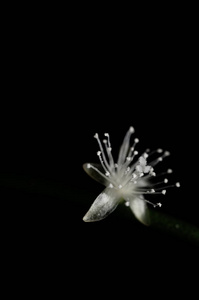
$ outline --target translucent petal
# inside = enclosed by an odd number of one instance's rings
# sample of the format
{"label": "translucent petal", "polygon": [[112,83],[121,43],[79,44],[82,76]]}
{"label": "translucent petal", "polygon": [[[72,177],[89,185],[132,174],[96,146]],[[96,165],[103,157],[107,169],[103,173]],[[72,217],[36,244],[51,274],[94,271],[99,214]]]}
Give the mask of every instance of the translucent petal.
{"label": "translucent petal", "polygon": [[[108,177],[107,179],[104,177],[106,177],[104,173],[104,169],[103,168],[100,164],[90,163],[85,163],[84,165],[83,163],[83,168],[88,175],[98,182],[106,186],[107,186],[111,183],[108,181]],[[99,171],[98,173],[96,170],[91,167],[87,167],[90,165],[91,165],[95,168],[99,170]],[[99,172],[101,172],[104,176],[102,176]]]}
{"label": "translucent petal", "polygon": [[134,131],[134,130],[131,126],[130,128],[127,132],[125,136],[119,152],[118,163],[118,165],[123,164],[126,158],[127,153],[129,148],[130,139],[131,135]]}
{"label": "translucent petal", "polygon": [[149,212],[147,206],[147,205],[144,199],[142,199],[135,197],[131,197],[133,198],[129,199],[130,205],[130,207],[136,218],[141,222],[146,225],[150,225]]}
{"label": "translucent petal", "polygon": [[96,199],[92,205],[89,210],[86,214],[83,219],[86,222],[93,222],[101,220],[107,217],[110,213],[114,211],[118,204],[119,204],[121,197],[115,189],[107,187]]}

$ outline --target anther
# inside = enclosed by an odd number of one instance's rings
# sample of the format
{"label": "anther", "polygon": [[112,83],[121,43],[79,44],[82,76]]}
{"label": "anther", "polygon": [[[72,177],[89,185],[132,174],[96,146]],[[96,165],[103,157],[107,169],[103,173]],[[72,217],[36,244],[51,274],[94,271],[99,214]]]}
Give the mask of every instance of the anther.
{"label": "anther", "polygon": [[139,143],[139,139],[137,138],[135,138],[134,141],[135,143]]}
{"label": "anther", "polygon": [[180,183],[178,181],[176,184],[176,187],[180,187]]}
{"label": "anther", "polygon": [[167,172],[169,174],[173,173],[173,170],[172,169],[168,169]]}
{"label": "anther", "polygon": [[164,154],[164,156],[169,156],[170,154],[170,152],[169,151],[165,151]]}
{"label": "anther", "polygon": [[162,194],[165,195],[166,194],[166,190],[162,190]]}
{"label": "anther", "polygon": [[163,151],[163,149],[159,148],[158,150],[157,148],[157,153],[162,153]]}
{"label": "anther", "polygon": [[168,183],[168,179],[166,177],[164,180],[164,183]]}

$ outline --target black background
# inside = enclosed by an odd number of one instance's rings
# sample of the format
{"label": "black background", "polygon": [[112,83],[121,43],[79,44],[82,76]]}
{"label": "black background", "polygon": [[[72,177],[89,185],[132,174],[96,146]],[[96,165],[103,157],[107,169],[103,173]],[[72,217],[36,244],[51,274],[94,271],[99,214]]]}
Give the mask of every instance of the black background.
{"label": "black background", "polygon": [[[65,185],[70,193],[61,199],[54,196],[28,192],[22,188],[1,187],[1,199],[6,208],[1,212],[6,218],[4,230],[9,230],[8,239],[10,243],[9,250],[14,263],[25,260],[24,273],[31,271],[54,277],[54,271],[60,279],[60,285],[70,273],[71,282],[83,280],[85,272],[89,274],[82,292],[86,292],[92,282],[92,274],[103,272],[105,281],[110,276],[117,278],[129,272],[139,275],[146,268],[146,275],[153,267],[157,268],[157,274],[167,267],[176,270],[185,263],[189,264],[189,255],[198,251],[195,247],[174,237],[145,227],[141,224],[124,219],[116,211],[103,221],[96,223],[83,223],[82,218],[103,187],[89,178],[82,168],[84,162],[96,162],[98,147],[93,135],[97,132],[101,135],[109,131],[115,156],[126,132],[131,124],[136,129],[135,136],[141,140],[138,148],[161,148],[171,151],[171,156],[162,165],[162,169],[173,168],[173,180],[181,182],[181,189],[171,189],[163,199],[162,211],[185,220],[198,226],[196,172],[197,174],[197,116],[195,88],[196,82],[195,78],[194,37],[183,28],[174,30],[162,27],[159,32],[156,26],[142,31],[133,29],[132,32],[117,29],[93,28],[90,23],[69,24],[62,19],[55,24],[52,20],[37,27],[37,21],[33,20],[27,27],[27,20],[17,22],[18,26],[11,26],[4,49],[3,63],[1,125],[1,174],[23,176],[30,178],[44,178],[52,182]],[[88,197],[81,203],[81,194]],[[165,263],[168,257],[171,264]]]}

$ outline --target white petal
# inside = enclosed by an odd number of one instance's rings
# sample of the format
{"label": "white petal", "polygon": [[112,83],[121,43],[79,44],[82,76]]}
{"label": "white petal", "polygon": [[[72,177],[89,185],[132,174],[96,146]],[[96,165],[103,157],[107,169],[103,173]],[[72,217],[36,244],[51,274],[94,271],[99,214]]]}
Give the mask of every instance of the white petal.
{"label": "white petal", "polygon": [[[104,171],[101,165],[99,164],[89,163],[85,163],[84,165],[83,163],[83,168],[88,175],[98,182],[106,186],[108,186],[110,183],[107,177],[107,180],[106,178],[106,174],[105,176]],[[95,170],[96,168],[97,170],[98,168],[99,172]],[[94,169],[90,166],[93,166],[95,169]]]}
{"label": "white petal", "polygon": [[126,158],[127,153],[129,148],[130,139],[131,135],[134,131],[133,127],[130,127],[125,136],[122,144],[120,150],[118,160],[118,165],[123,164]]}
{"label": "white petal", "polygon": [[143,199],[132,197],[133,198],[129,199],[130,203],[130,207],[136,218],[141,222],[146,225],[148,225],[150,224],[148,208],[147,207],[145,200]]}
{"label": "white petal", "polygon": [[119,202],[121,198],[116,189],[107,187],[96,199],[92,205],[89,210],[86,214],[83,219],[86,222],[92,222],[101,220],[105,218],[112,212],[113,212],[119,203]]}

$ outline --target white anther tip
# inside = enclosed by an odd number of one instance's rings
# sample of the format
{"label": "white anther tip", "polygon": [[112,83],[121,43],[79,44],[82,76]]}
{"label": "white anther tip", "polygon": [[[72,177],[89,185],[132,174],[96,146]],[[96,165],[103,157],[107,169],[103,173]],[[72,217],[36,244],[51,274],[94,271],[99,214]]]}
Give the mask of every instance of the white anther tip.
{"label": "white anther tip", "polygon": [[138,143],[139,141],[138,137],[137,139],[136,137],[134,140],[135,143]]}
{"label": "white anther tip", "polygon": [[162,194],[165,195],[166,194],[166,190],[162,190]]}
{"label": "white anther tip", "polygon": [[94,138],[98,138],[98,133],[95,133]]}
{"label": "white anther tip", "polygon": [[134,133],[134,131],[135,131],[133,127],[131,126],[129,129],[130,133]]}
{"label": "white anther tip", "polygon": [[180,187],[180,183],[178,181],[176,184],[176,187]]}
{"label": "white anther tip", "polygon": [[97,151],[97,155],[100,156],[101,155],[101,151]]}
{"label": "white anther tip", "polygon": [[162,153],[163,151],[163,149],[159,148],[157,150],[158,153]]}
{"label": "white anther tip", "polygon": [[164,183],[168,183],[168,179],[166,177],[164,180]]}
{"label": "white anther tip", "polygon": [[170,152],[169,151],[165,151],[164,155],[167,156],[171,155],[170,154]]}
{"label": "white anther tip", "polygon": [[87,167],[88,169],[92,167],[91,166],[88,162]]}
{"label": "white anther tip", "polygon": [[168,173],[170,174],[174,171],[172,169],[168,169],[167,172]]}

